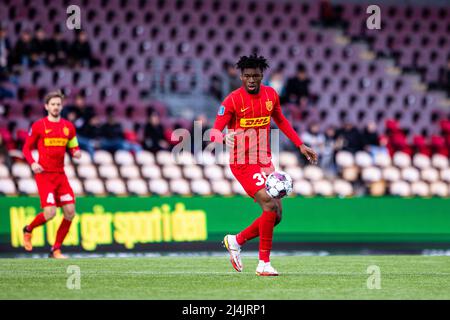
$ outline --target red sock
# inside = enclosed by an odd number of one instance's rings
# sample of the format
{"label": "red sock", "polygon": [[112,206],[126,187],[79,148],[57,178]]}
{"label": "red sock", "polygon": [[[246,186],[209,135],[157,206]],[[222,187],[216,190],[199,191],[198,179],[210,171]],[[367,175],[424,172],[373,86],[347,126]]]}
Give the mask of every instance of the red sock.
{"label": "red sock", "polygon": [[26,228],[26,229],[28,232],[32,232],[33,229],[37,227],[46,223],[46,220],[44,215],[42,212],[38,214],[34,219]]}
{"label": "red sock", "polygon": [[260,217],[258,217],[252,224],[245,229],[239,233],[237,234],[236,239],[238,244],[241,245],[250,240],[257,237],[259,234],[259,229]]}
{"label": "red sock", "polygon": [[259,229],[260,238],[259,251],[259,259],[269,263],[270,259],[270,253],[272,246],[273,231],[277,215],[276,212],[270,211],[264,211],[260,218]]}
{"label": "red sock", "polygon": [[60,248],[70,228],[72,221],[64,219],[63,217],[63,219],[59,228],[58,229],[55,243],[52,249],[53,250],[61,249]]}

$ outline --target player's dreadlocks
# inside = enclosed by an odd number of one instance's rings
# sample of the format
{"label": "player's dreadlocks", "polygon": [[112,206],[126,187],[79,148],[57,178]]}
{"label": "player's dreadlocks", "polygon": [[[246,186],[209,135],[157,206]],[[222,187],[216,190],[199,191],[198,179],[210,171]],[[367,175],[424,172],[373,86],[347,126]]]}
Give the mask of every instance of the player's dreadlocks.
{"label": "player's dreadlocks", "polygon": [[262,56],[257,56],[257,54],[255,53],[249,56],[241,56],[239,60],[236,64],[237,68],[241,70],[241,72],[246,68],[258,68],[262,70],[260,71],[263,71],[269,67],[269,66],[266,59]]}

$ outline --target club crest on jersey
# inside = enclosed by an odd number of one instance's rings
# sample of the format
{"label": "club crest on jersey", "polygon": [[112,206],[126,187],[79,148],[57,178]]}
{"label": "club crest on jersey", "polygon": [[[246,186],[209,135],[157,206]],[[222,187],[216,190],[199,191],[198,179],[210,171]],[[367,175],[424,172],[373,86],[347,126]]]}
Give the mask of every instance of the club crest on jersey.
{"label": "club crest on jersey", "polygon": [[273,102],[269,100],[267,101],[266,102],[266,109],[270,112],[273,108]]}
{"label": "club crest on jersey", "polygon": [[65,136],[68,136],[69,135],[69,131],[68,127],[65,126],[63,129],[63,132]]}
{"label": "club crest on jersey", "polygon": [[220,116],[224,115],[225,111],[225,106],[221,105],[219,109],[218,114]]}

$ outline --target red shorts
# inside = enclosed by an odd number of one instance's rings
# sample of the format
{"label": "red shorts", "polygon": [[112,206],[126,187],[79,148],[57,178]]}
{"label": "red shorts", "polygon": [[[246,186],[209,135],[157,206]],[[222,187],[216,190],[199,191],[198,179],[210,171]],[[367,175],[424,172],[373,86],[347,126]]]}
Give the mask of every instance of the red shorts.
{"label": "red shorts", "polygon": [[253,198],[258,191],[265,187],[266,179],[269,174],[275,171],[275,167],[271,161],[270,163],[265,165],[259,164],[230,164],[230,168],[233,174],[242,186],[249,196]]}
{"label": "red shorts", "polygon": [[73,191],[65,174],[66,173],[48,172],[43,172],[45,173],[36,174],[35,178],[40,197],[41,207],[42,208],[49,206],[55,206],[60,207],[67,204],[75,203],[75,199]]}

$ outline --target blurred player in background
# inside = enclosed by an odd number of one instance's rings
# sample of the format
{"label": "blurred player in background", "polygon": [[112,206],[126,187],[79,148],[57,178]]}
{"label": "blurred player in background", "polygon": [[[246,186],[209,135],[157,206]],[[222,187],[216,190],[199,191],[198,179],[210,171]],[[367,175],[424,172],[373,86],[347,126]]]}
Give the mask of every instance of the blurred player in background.
{"label": "blurred player in background", "polygon": [[[64,159],[67,147],[73,157],[79,159],[81,155],[77,140],[74,126],[68,121],[61,118],[61,114],[64,96],[59,92],[49,92],[45,98],[45,108],[48,112],[48,116],[36,121],[32,126],[23,149],[23,153],[34,174],[39,193],[42,211],[35,218],[30,224],[24,227],[24,246],[27,251],[32,251],[32,233],[33,229],[44,224],[55,216],[57,207],[62,207],[64,217],[57,233],[55,242],[51,250],[49,257],[59,259],[67,258],[61,252],[61,246],[70,228],[73,219],[75,215],[75,199],[73,191],[64,172]],[[32,156],[32,150],[37,147],[40,159],[36,162]]]}
{"label": "blurred player in background", "polygon": [[[241,272],[243,268],[240,255],[241,246],[248,241],[259,236],[259,263],[256,270],[256,274],[262,276],[277,276],[278,272],[270,265],[270,253],[272,246],[273,228],[281,221],[282,213],[281,201],[270,197],[266,192],[265,185],[266,177],[275,170],[271,160],[270,141],[270,121],[272,117],[279,128],[295,145],[304,156],[313,164],[317,161],[317,154],[302,142],[295,131],[282,113],[279,96],[273,88],[261,84],[264,70],[268,68],[268,64],[265,58],[255,54],[248,57],[243,55],[237,63],[237,67],[241,72],[240,78],[242,82],[242,86],[227,96],[220,107],[211,136],[211,141],[224,142],[232,148],[230,163],[230,169],[245,190],[260,206],[263,212],[251,225],[236,235],[226,235],[224,239],[224,245],[230,254],[230,260],[236,271]],[[227,126],[229,131],[224,137],[221,132]]]}

